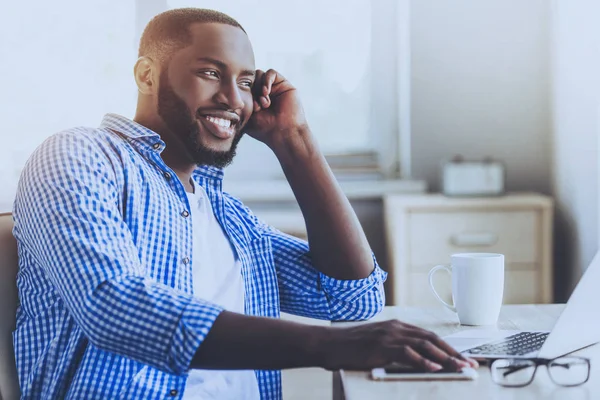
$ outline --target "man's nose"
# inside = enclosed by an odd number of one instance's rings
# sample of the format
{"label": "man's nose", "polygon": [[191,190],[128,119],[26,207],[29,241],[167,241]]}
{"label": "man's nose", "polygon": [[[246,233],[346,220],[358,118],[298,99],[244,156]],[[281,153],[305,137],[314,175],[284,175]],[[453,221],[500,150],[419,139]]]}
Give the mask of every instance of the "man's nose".
{"label": "man's nose", "polygon": [[233,83],[222,84],[219,91],[216,95],[216,101],[225,106],[229,109],[234,110],[243,108],[244,104],[241,93],[241,90],[238,86],[236,82],[231,82]]}

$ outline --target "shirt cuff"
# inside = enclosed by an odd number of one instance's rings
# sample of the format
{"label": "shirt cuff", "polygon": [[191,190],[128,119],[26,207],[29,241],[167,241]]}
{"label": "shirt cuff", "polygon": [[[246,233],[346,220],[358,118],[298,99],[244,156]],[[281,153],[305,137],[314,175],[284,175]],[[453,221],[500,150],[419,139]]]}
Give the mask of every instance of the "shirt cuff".
{"label": "shirt cuff", "polygon": [[374,260],[374,269],[368,277],[356,280],[341,280],[330,277],[320,272],[320,280],[321,286],[326,293],[330,296],[346,302],[353,302],[375,290],[383,291],[383,283],[387,278],[387,273],[380,268]]}
{"label": "shirt cuff", "polygon": [[217,317],[224,309],[214,304],[200,300],[193,297],[185,308],[183,312],[173,338],[170,357],[172,370],[179,375],[185,374],[189,371],[192,360],[196,352],[212,327]]}

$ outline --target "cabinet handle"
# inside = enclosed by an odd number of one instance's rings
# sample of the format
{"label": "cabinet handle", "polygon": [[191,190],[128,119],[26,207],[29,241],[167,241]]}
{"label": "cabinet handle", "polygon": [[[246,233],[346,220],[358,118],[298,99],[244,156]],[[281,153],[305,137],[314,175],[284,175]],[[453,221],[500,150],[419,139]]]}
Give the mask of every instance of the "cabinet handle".
{"label": "cabinet handle", "polygon": [[450,243],[454,246],[459,247],[487,247],[492,246],[497,243],[498,239],[498,234],[492,233],[480,232],[482,233],[462,233],[453,235],[450,239]]}

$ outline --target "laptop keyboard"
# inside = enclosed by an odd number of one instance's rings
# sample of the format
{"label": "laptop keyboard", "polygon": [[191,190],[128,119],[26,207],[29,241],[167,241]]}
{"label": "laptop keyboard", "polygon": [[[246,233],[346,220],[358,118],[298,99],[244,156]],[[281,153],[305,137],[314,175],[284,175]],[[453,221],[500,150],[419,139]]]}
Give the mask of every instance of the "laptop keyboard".
{"label": "laptop keyboard", "polygon": [[488,355],[495,354],[515,356],[520,356],[531,352],[540,350],[548,335],[548,332],[522,332],[507,337],[500,340],[475,347],[466,351],[467,352],[476,355]]}

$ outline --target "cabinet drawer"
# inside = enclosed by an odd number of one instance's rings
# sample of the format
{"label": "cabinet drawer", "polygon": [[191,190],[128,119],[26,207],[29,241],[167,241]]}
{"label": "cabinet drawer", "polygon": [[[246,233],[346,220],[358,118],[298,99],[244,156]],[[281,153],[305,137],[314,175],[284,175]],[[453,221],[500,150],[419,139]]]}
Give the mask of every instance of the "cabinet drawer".
{"label": "cabinet drawer", "polygon": [[[530,304],[539,303],[541,299],[540,286],[537,272],[531,271],[505,271],[505,279],[503,300],[503,304]],[[434,296],[429,286],[427,273],[410,273],[408,276],[408,282],[405,286],[407,292],[406,294],[407,306],[417,306],[421,307],[442,306]],[[451,286],[451,277],[448,273],[438,272],[434,278],[434,284],[440,297],[450,304],[452,304]]]}
{"label": "cabinet drawer", "polygon": [[451,254],[465,252],[488,252],[501,253],[505,255],[507,263],[516,264],[530,264],[538,262],[539,216],[535,211],[487,211],[485,212],[414,212],[409,214],[408,229],[408,249],[409,265],[412,267],[429,269],[435,265],[449,263]]}

